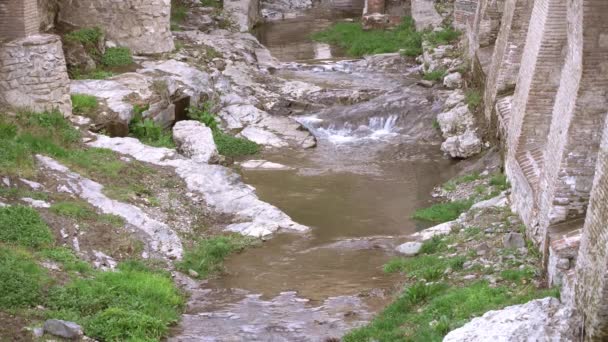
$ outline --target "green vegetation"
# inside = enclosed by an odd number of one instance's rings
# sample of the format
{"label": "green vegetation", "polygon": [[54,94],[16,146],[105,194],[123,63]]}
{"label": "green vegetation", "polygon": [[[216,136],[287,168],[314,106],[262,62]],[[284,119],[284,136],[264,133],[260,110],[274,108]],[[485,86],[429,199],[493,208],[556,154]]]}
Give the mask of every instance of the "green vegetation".
{"label": "green vegetation", "polygon": [[6,207],[0,207],[0,242],[34,248],[38,248],[49,245],[53,242],[53,237],[49,228],[45,222],[41,218],[37,211],[29,207],[21,206],[10,206]]}
{"label": "green vegetation", "polygon": [[70,271],[74,271],[82,274],[86,274],[92,272],[92,267],[86,262],[81,260],[74,254],[72,250],[64,247],[56,247],[42,250],[37,254],[42,258],[47,259],[61,264],[63,270],[70,272]]}
{"label": "green vegetation", "polygon": [[360,57],[364,55],[383,53],[394,52],[404,49],[404,54],[408,56],[415,56],[422,53],[422,33],[416,32],[414,23],[412,18],[408,17],[401,24],[392,30],[363,30],[361,23],[338,23],[323,31],[313,34],[312,38],[317,41],[320,41],[339,46],[345,49],[347,54],[354,57]]}
{"label": "green vegetation", "polygon": [[212,112],[213,104],[212,102],[207,102],[200,108],[193,107],[189,108],[188,116],[192,119],[200,122],[204,124],[212,130],[215,143],[220,154],[229,157],[235,157],[255,154],[259,152],[259,145],[245,138],[238,138],[223,132],[220,130],[219,125],[215,116]]}
{"label": "green vegetation", "polygon": [[[46,279],[45,271],[41,269],[27,252],[19,249],[5,246],[0,243],[0,309],[12,309],[29,307],[38,303],[42,296],[42,289]],[[25,239],[25,236],[18,239]]]}
{"label": "green vegetation", "polygon": [[94,96],[83,94],[72,94],[71,96],[73,113],[79,115],[90,117],[94,114],[99,105],[97,98]]}
{"label": "green vegetation", "polygon": [[77,70],[70,70],[70,74],[73,79],[81,80],[82,79],[88,79],[101,80],[114,76],[114,73],[107,71],[98,69],[87,73],[82,73],[81,71]]}
{"label": "green vegetation", "polygon": [[111,48],[107,48],[104,54],[101,59],[102,64],[108,67],[120,67],[129,65],[133,63],[132,55],[130,49],[125,47],[115,47]]}
{"label": "green vegetation", "polygon": [[445,45],[450,43],[457,39],[461,33],[453,28],[448,26],[443,28],[442,30],[429,32],[424,35],[424,39],[429,42],[434,46]]}
{"label": "green vegetation", "polygon": [[96,216],[96,213],[87,205],[81,202],[70,201],[68,202],[59,202],[55,203],[50,207],[50,211],[58,215],[75,219],[80,220],[88,219]]}
{"label": "green vegetation", "polygon": [[482,100],[482,96],[481,92],[477,89],[468,89],[465,94],[465,101],[468,106],[470,110],[476,110],[481,104]]}
{"label": "green vegetation", "polygon": [[500,173],[493,175],[490,180],[490,185],[497,187],[498,191],[503,191],[509,188],[511,186],[510,185],[507,179],[506,175],[502,174],[503,173]]}
{"label": "green vegetation", "polygon": [[184,301],[181,295],[175,287],[170,277],[165,273],[160,273],[150,269],[140,263],[124,263],[119,265],[117,272],[96,272],[92,278],[76,279],[64,286],[55,287],[50,290],[46,305],[51,310],[49,317],[71,320],[78,322],[83,326],[87,335],[97,339],[106,341],[141,340],[158,340],[167,333],[168,326],[178,320]]}
{"label": "green vegetation", "polygon": [[135,114],[129,125],[130,135],[138,139],[145,144],[157,147],[161,147],[174,148],[175,146],[171,132],[166,130],[152,119],[142,117],[142,113],[148,110],[148,106],[143,106],[135,105],[134,110]]}
{"label": "green vegetation", "polygon": [[415,219],[439,223],[451,221],[459,217],[464,212],[468,210],[474,204],[473,200],[470,199],[466,200],[461,200],[435,204],[430,207],[416,210],[413,217]]}
{"label": "green vegetation", "polygon": [[223,4],[221,0],[200,0],[201,5],[205,7],[222,8],[223,6]]}
{"label": "green vegetation", "polygon": [[447,191],[453,191],[456,189],[457,185],[468,183],[478,180],[482,178],[480,174],[477,172],[473,172],[473,173],[458,177],[452,179],[442,185],[442,188]]}
{"label": "green vegetation", "polygon": [[253,238],[244,237],[238,234],[220,236],[199,240],[193,248],[187,249],[183,257],[182,261],[177,264],[178,269],[188,274],[189,270],[195,270],[200,277],[204,278],[215,272],[221,271],[223,260],[230,254],[241,250],[254,242]]}
{"label": "green vegetation", "polygon": [[407,287],[399,298],[388,307],[368,325],[353,331],[344,337],[344,341],[349,342],[378,341],[388,342],[393,341],[418,341],[423,342],[441,341],[448,332],[461,326],[472,318],[481,315],[487,311],[522,303],[533,299],[556,294],[551,290],[538,290],[530,286],[519,286],[514,289],[506,286],[490,287],[484,280],[461,287],[452,286],[440,283],[425,284],[424,282],[417,282]]}
{"label": "green vegetation", "polygon": [[93,28],[85,28],[70,32],[64,36],[65,39],[71,41],[78,42],[84,45],[85,47],[94,46],[99,43],[100,39],[103,37],[103,33],[99,27],[95,27]]}
{"label": "green vegetation", "polygon": [[443,69],[437,69],[432,71],[424,73],[423,78],[424,80],[433,81],[439,81],[443,80],[443,79],[447,73],[447,71]]}

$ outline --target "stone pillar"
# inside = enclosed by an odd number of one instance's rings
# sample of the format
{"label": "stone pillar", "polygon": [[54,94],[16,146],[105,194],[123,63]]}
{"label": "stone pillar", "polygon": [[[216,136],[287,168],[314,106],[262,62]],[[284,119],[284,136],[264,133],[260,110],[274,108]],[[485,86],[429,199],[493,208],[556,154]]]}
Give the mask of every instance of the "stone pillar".
{"label": "stone pillar", "polygon": [[[495,46],[489,73],[486,80],[484,96],[484,110],[487,122],[496,122],[492,116],[498,96],[502,96],[510,94],[514,90],[516,82],[531,14],[534,0],[507,0],[505,3],[504,11],[498,36],[496,40]],[[504,119],[508,120],[511,113],[508,113]],[[502,125],[507,126],[507,122],[502,123]]]}
{"label": "stone pillar", "polygon": [[537,200],[540,172],[543,168],[543,157],[550,125],[555,98],[560,83],[561,71],[565,58],[565,50],[567,41],[566,12],[566,0],[536,0],[533,8],[513,102],[507,142],[506,171],[513,188],[513,198],[514,206],[527,226],[534,229],[528,232],[530,237],[538,241],[538,205]]}
{"label": "stone pillar", "polygon": [[169,52],[174,49],[174,44],[170,30],[170,22],[171,0],[60,0],[59,20],[78,27],[88,27],[99,26],[105,33],[107,39],[113,41],[120,46],[129,47],[135,54],[151,54]]}
{"label": "stone pillar", "polygon": [[38,32],[38,15],[37,0],[0,0],[0,41],[21,38]]}
{"label": "stone pillar", "polygon": [[576,279],[575,295],[576,307],[583,316],[585,337],[584,341],[604,341],[608,339],[608,125],[604,125],[604,132],[598,156],[594,182],[581,241],[576,268]]}
{"label": "stone pillar", "polygon": [[0,46],[0,103],[11,107],[24,108],[35,111],[41,111],[58,109],[66,116],[71,114],[70,83],[68,76],[60,38],[56,35],[36,34],[28,37],[15,40]]}
{"label": "stone pillar", "polygon": [[587,208],[594,177],[596,160],[608,107],[608,22],[605,18],[608,13],[608,3],[604,0],[578,0],[570,2],[568,17],[568,52],[553,113],[553,119],[548,137],[544,168],[541,173],[540,185],[543,190],[539,199],[541,235],[547,237],[547,229],[554,224],[583,217]]}

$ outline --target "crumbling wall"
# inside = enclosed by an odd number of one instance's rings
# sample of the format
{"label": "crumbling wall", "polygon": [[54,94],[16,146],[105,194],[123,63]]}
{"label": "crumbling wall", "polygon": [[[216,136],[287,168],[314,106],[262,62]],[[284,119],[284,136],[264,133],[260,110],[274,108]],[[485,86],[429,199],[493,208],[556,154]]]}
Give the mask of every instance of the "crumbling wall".
{"label": "crumbling wall", "polygon": [[70,82],[68,76],[60,39],[57,35],[37,34],[24,38],[15,40],[0,46],[0,103],[13,107],[20,107],[38,111],[58,109],[65,115],[71,115],[71,101],[69,93]]}
{"label": "crumbling wall", "polygon": [[107,38],[118,45],[127,47],[137,54],[151,54],[169,52],[175,48],[170,30],[170,20],[171,0],[60,0],[59,20],[78,27],[88,27],[97,26],[103,29]]}

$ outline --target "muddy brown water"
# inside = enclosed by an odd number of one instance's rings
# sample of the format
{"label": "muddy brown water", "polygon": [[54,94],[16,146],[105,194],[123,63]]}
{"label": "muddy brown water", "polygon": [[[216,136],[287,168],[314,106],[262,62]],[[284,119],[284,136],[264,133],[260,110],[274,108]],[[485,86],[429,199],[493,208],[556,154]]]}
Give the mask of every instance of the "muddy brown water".
{"label": "muddy brown water", "polygon": [[[407,235],[429,226],[410,218],[416,209],[428,205],[433,186],[453,176],[451,163],[440,154],[437,140],[427,139],[428,134],[416,134],[416,130],[432,128],[432,104],[425,100],[427,93],[417,90],[409,93],[405,87],[411,87],[411,82],[386,82],[386,94],[372,101],[348,106],[335,106],[298,118],[318,137],[318,147],[303,151],[287,149],[262,153],[255,157],[289,166],[291,170],[241,170],[243,180],[254,188],[261,199],[280,208],[298,222],[312,228],[305,234],[281,233],[256,247],[230,257],[225,263],[226,274],[201,284],[189,283],[193,294],[186,314],[170,341],[320,341],[341,336],[349,330],[368,321],[399,292],[401,278],[397,275],[387,275],[382,271],[383,265],[395,255],[394,249]],[[322,28],[327,23],[313,20],[306,25],[290,21],[272,24],[259,31],[261,39],[280,60],[291,61],[315,58],[315,45],[298,43],[312,31]],[[357,87],[360,78],[378,79],[379,75],[333,72],[313,74],[291,70],[288,76],[327,85],[337,78],[348,87]],[[291,27],[287,32],[281,27]]]}

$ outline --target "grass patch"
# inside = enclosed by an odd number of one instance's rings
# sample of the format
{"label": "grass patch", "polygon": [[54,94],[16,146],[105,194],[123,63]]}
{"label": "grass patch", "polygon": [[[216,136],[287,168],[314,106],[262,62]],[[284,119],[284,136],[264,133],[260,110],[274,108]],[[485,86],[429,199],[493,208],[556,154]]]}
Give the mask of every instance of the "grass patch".
{"label": "grass patch", "polygon": [[460,216],[464,212],[471,208],[474,203],[474,201],[470,199],[466,200],[461,200],[435,204],[430,207],[416,210],[413,216],[414,219],[432,222],[441,223],[454,220]]}
{"label": "grass patch", "polygon": [[461,32],[456,30],[452,27],[444,27],[442,30],[429,32],[424,35],[424,39],[431,43],[434,46],[444,45],[449,44],[457,39],[461,34]]}
{"label": "grass patch", "polygon": [[465,102],[472,111],[476,110],[481,104],[482,100],[482,96],[481,92],[477,89],[468,89],[465,94]]}
{"label": "grass patch", "polygon": [[47,307],[51,310],[49,317],[76,321],[83,326],[86,335],[104,341],[122,341],[127,340],[140,341],[158,340],[167,334],[168,326],[179,319],[184,300],[170,278],[167,274],[157,272],[139,264],[121,263],[116,272],[96,272],[93,277],[84,279],[77,279],[62,287],[54,287],[48,294]]}
{"label": "grass patch", "polygon": [[416,32],[414,22],[411,17],[406,17],[400,25],[391,30],[363,30],[361,23],[338,23],[325,30],[312,35],[313,40],[319,41],[343,47],[349,56],[360,57],[365,55],[394,52],[404,49],[404,54],[408,56],[416,56],[422,53],[422,33]]}
{"label": "grass patch", "polygon": [[507,190],[510,186],[510,185],[505,174],[500,173],[492,176],[490,180],[490,185],[497,187],[497,190],[502,191]]}
{"label": "grass patch", "polygon": [[554,290],[540,290],[527,286],[521,286],[514,289],[506,287],[491,288],[486,282],[481,281],[462,287],[453,287],[441,284],[434,284],[416,283],[406,288],[401,296],[389,306],[368,325],[350,332],[342,339],[346,342],[381,341],[385,342],[398,341],[417,341],[424,342],[441,341],[448,332],[461,326],[475,316],[479,316],[488,311],[526,302],[535,298],[540,298],[556,295]]}
{"label": "grass patch", "polygon": [[443,80],[443,79],[447,73],[447,71],[443,69],[437,69],[432,71],[426,72],[424,73],[423,78],[424,80],[433,81],[439,81]]}
{"label": "grass patch", "polygon": [[132,54],[130,49],[125,47],[114,47],[112,48],[107,48],[104,54],[101,59],[102,64],[108,67],[117,67],[126,66],[132,64],[133,62]]}
{"label": "grass patch", "polygon": [[50,207],[50,211],[58,215],[70,218],[77,220],[83,220],[90,219],[96,216],[95,211],[91,209],[91,207],[85,203],[73,201],[68,201],[64,202],[59,202],[55,203]]}
{"label": "grass patch", "polygon": [[527,268],[512,270],[505,270],[500,273],[500,275],[503,279],[518,283],[523,282],[529,282],[534,278],[535,274],[534,270],[528,267]]}
{"label": "grass patch", "polygon": [[187,249],[181,262],[177,263],[177,268],[186,274],[190,270],[196,271],[201,278],[205,278],[211,274],[222,270],[222,263],[225,258],[232,253],[240,251],[247,246],[252,244],[254,240],[237,234],[220,236],[199,240],[193,248]]}
{"label": "grass patch", "polygon": [[69,41],[78,42],[82,44],[86,47],[87,46],[92,46],[96,45],[103,36],[103,33],[99,27],[95,27],[93,28],[85,28],[73,31],[65,35],[64,38]]}
{"label": "grass patch", "polygon": [[142,117],[142,113],[148,109],[147,105],[143,107],[135,105],[134,110],[135,114],[129,125],[130,135],[138,139],[145,144],[156,147],[160,147],[175,148],[175,146],[171,132],[166,130],[152,119]]}
{"label": "grass patch", "polygon": [[41,257],[58,263],[62,265],[63,270],[68,271],[74,271],[82,274],[86,274],[92,272],[92,267],[86,262],[80,259],[75,255],[71,249],[63,247],[56,247],[42,250],[37,254]]}
{"label": "grass patch", "polygon": [[465,261],[465,257],[441,258],[435,255],[422,255],[414,258],[396,258],[389,261],[384,267],[384,271],[387,273],[403,273],[412,278],[428,281],[436,281],[442,278],[445,271],[449,268],[453,270],[461,270]]}
{"label": "grass patch", "polygon": [[0,207],[0,242],[12,244],[26,247],[39,248],[49,245],[54,241],[53,236],[47,224],[41,218],[37,211],[29,207],[23,206],[9,206],[5,207]]}
{"label": "grass patch", "polygon": [[15,309],[29,307],[33,306],[39,303],[42,295],[42,287],[45,281],[46,277],[44,270],[40,268],[28,253],[18,249],[0,245],[0,309]]}
{"label": "grass patch", "polygon": [[246,155],[252,155],[259,152],[259,145],[245,138],[239,138],[223,132],[220,129],[217,119],[212,111],[213,103],[207,102],[200,108],[193,107],[189,108],[188,115],[191,119],[196,120],[204,124],[212,130],[215,143],[219,154],[229,157],[236,157]]}
{"label": "grass patch", "polygon": [[90,117],[94,114],[99,105],[97,98],[94,96],[82,94],[72,94],[71,96],[73,113],[77,115],[81,115],[85,116]]}

